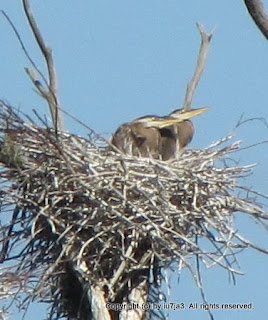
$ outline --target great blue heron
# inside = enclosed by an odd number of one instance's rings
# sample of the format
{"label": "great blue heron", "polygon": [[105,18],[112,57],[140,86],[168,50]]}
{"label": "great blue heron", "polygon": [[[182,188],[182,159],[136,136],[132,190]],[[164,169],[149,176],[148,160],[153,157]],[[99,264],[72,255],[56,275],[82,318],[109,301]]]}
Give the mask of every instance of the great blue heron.
{"label": "great blue heron", "polygon": [[194,127],[189,119],[207,110],[209,108],[201,108],[188,111],[181,110],[176,110],[169,115],[164,117],[152,116],[146,116],[138,118],[131,122],[121,125],[114,133],[111,140],[111,144],[125,154],[144,157],[149,157],[165,161],[177,157],[182,148],[184,148],[192,139],[194,132]]}

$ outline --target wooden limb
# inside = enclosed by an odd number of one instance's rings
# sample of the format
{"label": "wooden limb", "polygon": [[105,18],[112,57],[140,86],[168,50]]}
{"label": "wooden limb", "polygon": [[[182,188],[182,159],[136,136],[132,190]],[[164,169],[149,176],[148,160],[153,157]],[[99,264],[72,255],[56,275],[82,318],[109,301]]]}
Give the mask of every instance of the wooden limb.
{"label": "wooden limb", "polygon": [[191,106],[195,91],[205,67],[206,60],[208,52],[210,41],[212,37],[213,33],[207,34],[205,31],[203,26],[199,23],[197,23],[197,26],[200,33],[201,39],[201,43],[198,57],[195,71],[189,83],[188,83],[185,97],[184,101],[183,108],[185,111],[189,111],[191,108]]}
{"label": "wooden limb", "polygon": [[31,29],[38,44],[42,54],[45,59],[48,72],[49,81],[48,82],[48,91],[43,87],[32,70],[26,69],[27,74],[28,74],[35,85],[37,89],[40,93],[46,100],[49,105],[49,107],[53,124],[55,130],[63,130],[63,125],[61,112],[60,110],[58,97],[57,78],[54,63],[52,55],[52,51],[45,43],[41,33],[36,22],[30,7],[29,0],[22,0],[23,4],[24,11],[28,20]]}
{"label": "wooden limb", "polygon": [[257,26],[264,36],[268,39],[268,17],[265,11],[263,4],[261,0],[244,0],[244,1],[249,13]]}
{"label": "wooden limb", "polygon": [[92,311],[93,320],[111,320],[111,317],[105,301],[105,292],[103,287],[96,285],[92,285],[91,288],[90,292]]}
{"label": "wooden limb", "polygon": [[127,297],[125,297],[123,302],[127,303],[133,306],[133,308],[127,308],[122,310],[120,314],[120,320],[140,320],[145,319],[145,315],[148,311],[145,306],[148,305],[149,291],[149,280],[150,274],[149,269],[151,265],[152,260],[152,254],[149,250],[148,252],[144,254],[140,260],[141,266],[142,264],[144,268],[143,272],[142,270],[138,273],[133,276],[129,281],[130,287],[130,292]]}
{"label": "wooden limb", "polygon": [[128,304],[135,306],[132,308],[127,309],[123,309],[120,315],[120,320],[140,320],[144,319],[144,315],[148,310],[145,309],[147,308],[143,308],[148,302],[148,285],[149,279],[146,278],[136,287],[131,290],[131,292],[128,297]]}

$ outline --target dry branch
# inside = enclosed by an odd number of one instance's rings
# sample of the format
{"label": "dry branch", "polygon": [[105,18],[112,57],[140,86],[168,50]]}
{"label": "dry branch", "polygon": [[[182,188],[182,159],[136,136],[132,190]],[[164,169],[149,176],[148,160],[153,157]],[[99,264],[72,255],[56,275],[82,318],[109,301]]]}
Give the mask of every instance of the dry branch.
{"label": "dry branch", "polygon": [[35,75],[35,73],[33,70],[27,69],[26,70],[36,88],[41,95],[47,102],[49,106],[50,111],[53,125],[55,130],[63,131],[63,121],[58,98],[57,77],[51,49],[45,43],[31,10],[29,0],[22,0],[25,13],[29,23],[31,29],[37,42],[42,54],[45,59],[48,72],[48,76],[49,80],[47,90],[42,86],[39,80]]}
{"label": "dry branch", "polygon": [[244,1],[249,13],[257,26],[264,36],[268,39],[268,17],[265,11],[262,1],[258,0],[244,0]]}
{"label": "dry branch", "polygon": [[[64,316],[81,320],[116,319],[127,316],[150,318],[156,310],[145,312],[139,308],[130,312],[126,307],[136,299],[141,303],[160,303],[163,295],[161,291],[162,270],[176,264],[189,268],[195,279],[200,278],[199,269],[195,263],[196,259],[209,267],[216,265],[222,267],[233,275],[240,272],[237,262],[237,254],[245,248],[253,248],[267,254],[267,248],[261,248],[238,234],[234,219],[235,213],[239,211],[266,225],[268,217],[267,211],[258,204],[263,196],[256,197],[253,191],[239,184],[252,170],[252,166],[227,165],[225,161],[241,148],[238,141],[224,147],[219,143],[203,150],[186,150],[178,161],[166,162],[117,154],[105,147],[99,147],[104,142],[96,137],[86,139],[67,133],[58,133],[42,124],[38,125],[14,111],[11,107],[2,102],[0,108],[0,122],[1,134],[0,151],[1,215],[8,215],[10,221],[0,229],[3,239],[9,234],[9,242],[2,253],[5,261],[9,261],[17,278],[0,278],[1,286],[7,288],[7,296],[13,297],[18,287],[24,295],[22,306],[33,299],[51,302],[51,320]],[[99,309],[96,301],[98,295],[103,302]],[[162,312],[156,315],[165,320]],[[11,217],[16,208],[16,219]],[[17,253],[15,247],[23,248]],[[102,309],[105,302],[109,308]]]}
{"label": "dry branch", "polygon": [[200,49],[199,52],[195,71],[189,83],[188,83],[185,97],[183,107],[183,109],[187,111],[191,109],[191,106],[195,91],[204,70],[207,56],[210,42],[212,37],[213,33],[207,34],[205,31],[203,26],[199,23],[197,23],[197,26],[200,33],[201,39]]}

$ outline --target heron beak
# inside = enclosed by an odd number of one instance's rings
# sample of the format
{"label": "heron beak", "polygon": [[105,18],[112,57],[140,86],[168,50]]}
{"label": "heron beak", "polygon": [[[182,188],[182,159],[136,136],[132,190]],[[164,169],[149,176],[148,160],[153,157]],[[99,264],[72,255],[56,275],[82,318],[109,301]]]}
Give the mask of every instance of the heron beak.
{"label": "heron beak", "polygon": [[204,108],[200,108],[189,110],[190,111],[185,111],[181,109],[180,110],[176,110],[169,115],[170,117],[175,118],[178,120],[182,121],[187,120],[196,116],[210,109],[209,107],[202,107]]}
{"label": "heron beak", "polygon": [[202,108],[194,109],[187,111],[179,110],[172,112],[169,116],[160,118],[156,117],[156,118],[152,117],[147,119],[147,118],[142,119],[142,121],[146,126],[147,127],[163,128],[177,124],[194,117],[210,109],[209,107],[204,107]]}
{"label": "heron beak", "polygon": [[147,121],[146,122],[146,127],[152,127],[159,128],[159,129],[174,125],[183,121],[184,119],[168,117],[169,118],[164,117],[166,118],[162,117],[164,118],[155,119],[151,119]]}

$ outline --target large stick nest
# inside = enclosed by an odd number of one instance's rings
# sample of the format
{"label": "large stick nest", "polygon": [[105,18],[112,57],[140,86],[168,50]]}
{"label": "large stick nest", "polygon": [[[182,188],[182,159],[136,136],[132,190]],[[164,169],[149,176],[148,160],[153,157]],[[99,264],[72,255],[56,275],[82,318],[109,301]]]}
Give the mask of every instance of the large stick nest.
{"label": "large stick nest", "polygon": [[[80,319],[89,319],[92,309],[90,298],[90,289],[97,285],[104,289],[106,302],[126,302],[128,293],[146,278],[149,292],[147,301],[158,302],[162,277],[161,270],[175,263],[189,268],[193,274],[199,274],[192,260],[201,258],[206,266],[218,265],[233,273],[237,272],[236,253],[245,247],[251,246],[266,252],[240,236],[234,224],[234,213],[238,211],[249,215],[261,222],[268,218],[268,213],[258,204],[254,193],[237,183],[251,172],[253,166],[239,166],[228,160],[231,154],[239,150],[238,141],[223,148],[222,141],[202,150],[186,150],[177,161],[165,162],[144,158],[131,157],[116,153],[109,147],[100,147],[101,138],[93,134],[87,139],[68,133],[57,133],[43,123],[37,125],[2,102],[0,110],[1,140],[0,158],[2,241],[1,261],[12,261],[7,273],[3,268],[1,281],[5,298],[16,295],[17,301],[19,293],[24,293],[24,307],[32,298],[51,302],[50,319],[57,319],[63,316]],[[114,313],[113,317],[117,318],[118,314]]]}

